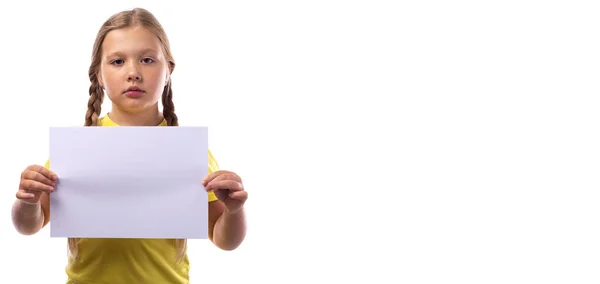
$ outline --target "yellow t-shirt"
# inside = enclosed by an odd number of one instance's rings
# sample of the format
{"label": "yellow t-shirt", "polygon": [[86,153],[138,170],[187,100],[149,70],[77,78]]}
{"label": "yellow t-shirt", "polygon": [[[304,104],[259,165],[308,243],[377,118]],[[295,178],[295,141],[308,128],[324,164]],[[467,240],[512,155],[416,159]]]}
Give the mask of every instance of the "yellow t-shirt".
{"label": "yellow t-shirt", "polygon": [[[132,284],[142,283],[146,284],[161,283],[170,284],[189,283],[189,260],[187,256],[179,263],[175,263],[177,251],[175,240],[171,239],[110,239],[102,238],[98,239],[82,238],[78,244],[78,260],[69,259],[66,269],[68,278],[67,284],[123,283]],[[209,174],[220,168],[209,149],[209,161],[208,166]],[[100,126],[119,126],[107,116],[100,119]],[[214,192],[210,191],[208,198],[209,202],[217,200]],[[158,126],[167,126],[165,120]],[[50,164],[48,160],[45,167],[50,168]]]}

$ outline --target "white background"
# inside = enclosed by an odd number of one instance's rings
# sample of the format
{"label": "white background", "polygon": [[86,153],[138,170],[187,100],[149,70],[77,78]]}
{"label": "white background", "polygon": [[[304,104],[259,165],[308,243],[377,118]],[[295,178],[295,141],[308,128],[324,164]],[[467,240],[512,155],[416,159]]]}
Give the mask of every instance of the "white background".
{"label": "white background", "polygon": [[[18,2],[0,4],[2,125],[0,154],[2,198],[0,204],[2,283],[64,283],[67,241],[49,238],[49,226],[35,236],[20,236],[11,225],[10,212],[21,171],[29,164],[44,162],[48,154],[48,126],[83,124],[89,85],[87,73],[93,41],[102,22],[113,13],[138,6],[149,9],[163,24],[170,38],[177,65],[173,78],[174,102],[182,125],[209,125],[210,145],[222,168],[237,172],[244,180],[248,193],[248,238],[238,250],[224,253],[205,241],[191,241],[192,283],[345,283],[351,279],[366,283],[599,283],[600,227],[599,185],[600,149],[598,100],[600,12],[590,1],[261,1],[189,2],[145,1]],[[100,145],[90,145],[90,149],[102,150]]]}

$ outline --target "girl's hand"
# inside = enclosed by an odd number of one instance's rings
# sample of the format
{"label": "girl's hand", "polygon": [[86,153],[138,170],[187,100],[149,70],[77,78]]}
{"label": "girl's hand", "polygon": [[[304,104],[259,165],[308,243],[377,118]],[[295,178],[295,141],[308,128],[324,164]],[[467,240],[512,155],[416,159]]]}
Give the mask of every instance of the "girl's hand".
{"label": "girl's hand", "polygon": [[230,213],[235,213],[242,209],[244,204],[248,197],[248,194],[245,190],[241,178],[235,173],[228,171],[221,170],[212,173],[206,177],[201,181],[207,192],[213,190],[217,198],[224,203],[225,209]]}
{"label": "girl's hand", "polygon": [[54,191],[57,179],[58,179],[56,174],[42,166],[38,165],[30,165],[22,172],[20,181],[19,188],[16,194],[16,198],[24,201],[24,202],[33,204],[38,203],[41,195],[44,192],[50,193]]}

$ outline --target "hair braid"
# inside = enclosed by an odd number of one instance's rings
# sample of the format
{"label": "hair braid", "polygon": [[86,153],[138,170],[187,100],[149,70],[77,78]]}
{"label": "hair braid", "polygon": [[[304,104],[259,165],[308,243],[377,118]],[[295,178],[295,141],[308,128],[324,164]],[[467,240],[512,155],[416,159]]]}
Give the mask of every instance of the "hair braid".
{"label": "hair braid", "polygon": [[173,93],[171,87],[171,82],[169,78],[169,81],[165,87],[162,96],[163,111],[163,115],[169,126],[178,126],[178,118],[175,112],[174,104],[172,100]]}
{"label": "hair braid", "polygon": [[[163,115],[166,121],[168,126],[178,126],[178,118],[175,112],[174,104],[172,99],[173,93],[171,86],[171,80],[169,77],[167,84],[164,88],[162,95]],[[181,262],[185,257],[187,249],[187,239],[176,239],[175,244],[177,253],[176,258],[176,262]],[[174,62],[169,62],[170,68],[169,67],[171,74],[175,66]]]}
{"label": "hair braid", "polygon": [[101,112],[101,108],[104,96],[104,93],[101,87],[95,76],[95,72],[90,75],[91,84],[89,89],[90,97],[87,105],[88,107],[85,118],[85,126],[98,126],[98,119]]}
{"label": "hair braid", "polygon": [[[90,69],[90,78],[91,84],[89,90],[90,97],[87,104],[88,108],[85,117],[85,122],[84,126],[98,126],[98,119],[101,112],[101,107],[104,97],[104,93],[98,81],[94,70]],[[68,245],[70,256],[74,259],[78,259],[78,246],[79,238],[68,238]]]}

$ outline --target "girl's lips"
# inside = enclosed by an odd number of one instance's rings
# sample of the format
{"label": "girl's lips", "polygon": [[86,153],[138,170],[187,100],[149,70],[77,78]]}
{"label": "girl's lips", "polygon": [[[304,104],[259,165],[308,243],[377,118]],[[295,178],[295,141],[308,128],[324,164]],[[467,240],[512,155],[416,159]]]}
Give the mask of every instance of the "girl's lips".
{"label": "girl's lips", "polygon": [[140,90],[128,90],[130,91],[126,91],[125,94],[128,97],[135,98],[140,97],[142,96],[144,92]]}

